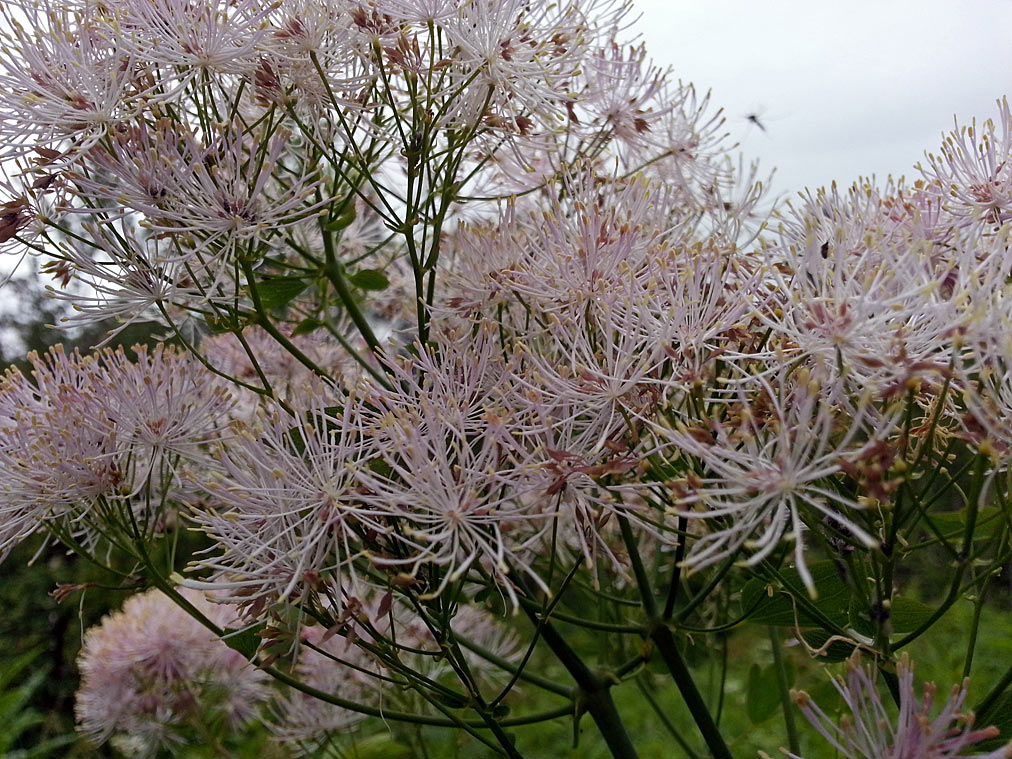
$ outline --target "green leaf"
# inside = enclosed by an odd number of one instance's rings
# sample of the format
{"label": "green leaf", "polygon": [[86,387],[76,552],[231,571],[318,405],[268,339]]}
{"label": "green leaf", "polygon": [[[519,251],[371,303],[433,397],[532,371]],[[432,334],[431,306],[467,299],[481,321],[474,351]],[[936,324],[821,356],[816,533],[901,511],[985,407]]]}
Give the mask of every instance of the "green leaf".
{"label": "green leaf", "polygon": [[263,307],[269,309],[283,308],[308,287],[308,281],[299,277],[278,277],[257,283],[257,290]]}
{"label": "green leaf", "polygon": [[751,612],[747,621],[786,627],[821,627],[821,622],[803,609],[803,604],[810,603],[837,626],[846,627],[849,621],[849,610],[852,591],[845,582],[836,564],[830,560],[809,565],[809,567],[819,596],[812,602],[796,569],[785,569],[780,572],[783,582],[783,587],[774,587],[771,594],[771,584],[756,577],[741,588],[741,606],[743,613]]}
{"label": "green leaf", "polygon": [[474,596],[472,601],[476,604],[482,604],[492,596],[494,589],[492,586],[488,586],[481,588]]}
{"label": "green leaf", "polygon": [[748,717],[753,724],[758,724],[767,720],[775,714],[780,704],[780,695],[776,671],[773,665],[762,668],[754,662],[749,669],[746,696],[746,704]]}
{"label": "green leaf", "polygon": [[292,334],[296,336],[299,335],[308,334],[325,325],[322,322],[312,317],[308,317],[300,322],[293,330]]}
{"label": "green leaf", "polygon": [[385,459],[379,458],[374,458],[369,461],[367,465],[369,470],[382,477],[389,477],[393,471],[392,466]]}
{"label": "green leaf", "polygon": [[976,716],[975,725],[979,728],[985,728],[991,726],[997,727],[1000,732],[998,736],[975,745],[974,749],[978,751],[995,750],[1012,741],[1012,690],[1007,690],[992,703],[988,709],[979,712]]}
{"label": "green leaf", "polygon": [[39,657],[43,649],[37,648],[28,651],[20,655],[11,662],[6,663],[4,670],[0,674],[0,691],[6,688],[20,673],[28,668],[35,659]]}
{"label": "green leaf", "polygon": [[349,278],[352,284],[361,289],[375,291],[381,291],[389,287],[390,283],[385,274],[379,270],[365,269],[357,272]]}
{"label": "green leaf", "polygon": [[257,634],[258,628],[250,628],[237,632],[230,630],[226,630],[223,642],[231,648],[239,653],[248,660],[252,660],[255,656],[261,640]]}
{"label": "green leaf", "polygon": [[6,672],[0,674],[0,756],[6,757],[25,732],[39,725],[44,721],[42,714],[30,706],[30,701],[33,695],[44,682],[48,672],[48,667],[34,667],[29,677],[15,686],[11,686],[17,676],[26,670],[40,654],[40,649],[27,652],[13,661]]}
{"label": "green leaf", "polygon": [[347,201],[338,216],[333,218],[322,226],[325,232],[337,232],[349,227],[356,217],[356,210],[354,201]]}
{"label": "green leaf", "polygon": [[[73,744],[78,740],[78,736],[72,733],[62,735],[49,739],[43,741],[27,749],[18,749],[10,751],[3,755],[5,759],[42,759],[45,757],[52,757],[55,750]],[[64,753],[60,755],[68,755]]]}
{"label": "green leaf", "polygon": [[355,742],[344,756],[350,759],[409,759],[412,755],[410,747],[397,741],[394,737],[386,733],[382,733],[364,738]]}
{"label": "green leaf", "polygon": [[[975,540],[993,538],[1003,525],[1003,511],[1000,507],[990,506],[978,509],[973,538]],[[929,514],[929,518],[941,534],[948,536],[961,536],[964,532],[968,514],[966,508],[959,511]]]}
{"label": "green leaf", "polygon": [[890,610],[890,622],[894,633],[903,634],[912,632],[928,620],[935,611],[933,607],[912,599],[897,596],[892,599]]}
{"label": "green leaf", "polygon": [[876,632],[875,625],[869,617],[867,605],[863,603],[856,597],[851,599],[851,603],[848,613],[848,620],[850,628],[859,634],[869,638],[874,637]]}
{"label": "green leaf", "polygon": [[[889,618],[892,634],[904,634],[912,632],[918,628],[930,618],[934,612],[934,608],[918,601],[897,595],[892,601]],[[849,625],[855,632],[869,638],[875,637],[876,632],[876,626],[869,616],[869,610],[856,598],[852,598],[849,613]]]}

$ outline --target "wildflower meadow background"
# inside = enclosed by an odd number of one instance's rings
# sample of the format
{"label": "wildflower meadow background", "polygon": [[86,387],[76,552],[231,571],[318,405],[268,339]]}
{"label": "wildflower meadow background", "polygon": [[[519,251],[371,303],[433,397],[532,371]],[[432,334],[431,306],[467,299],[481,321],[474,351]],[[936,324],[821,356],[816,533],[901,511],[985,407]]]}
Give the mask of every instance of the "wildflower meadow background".
{"label": "wildflower meadow background", "polygon": [[[13,364],[0,383],[0,550],[5,574],[0,681],[0,752],[10,756],[433,758],[442,757],[829,757],[905,759],[1012,756],[1012,506],[1012,113],[1003,99],[989,121],[958,127],[919,168],[919,179],[811,191],[777,206],[765,194],[766,175],[739,155],[710,99],[655,66],[629,30],[631,7],[620,0],[374,0],[354,4],[329,0],[2,0],[0,65],[0,249],[15,270],[5,290],[59,324],[76,345],[46,347]],[[11,327],[29,344],[42,334],[25,316]]]}

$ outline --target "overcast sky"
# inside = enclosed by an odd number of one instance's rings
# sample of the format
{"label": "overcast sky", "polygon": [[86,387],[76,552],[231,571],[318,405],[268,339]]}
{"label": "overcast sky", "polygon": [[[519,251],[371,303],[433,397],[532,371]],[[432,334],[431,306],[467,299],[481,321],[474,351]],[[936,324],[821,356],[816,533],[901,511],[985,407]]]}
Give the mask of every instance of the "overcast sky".
{"label": "overcast sky", "polygon": [[[1012,0],[633,0],[635,10],[642,15],[637,27],[656,63],[673,66],[675,78],[693,82],[700,91],[712,90],[712,103],[725,109],[728,124],[747,156],[759,158],[764,167],[777,167],[774,190],[791,194],[803,188],[827,185],[834,179],[846,187],[860,176],[917,175],[911,168],[929,150],[937,152],[942,132],[952,130],[954,114],[965,124],[976,116],[979,121],[996,116],[995,100],[1012,92]],[[760,130],[747,120],[748,113],[757,113],[767,131]]]}

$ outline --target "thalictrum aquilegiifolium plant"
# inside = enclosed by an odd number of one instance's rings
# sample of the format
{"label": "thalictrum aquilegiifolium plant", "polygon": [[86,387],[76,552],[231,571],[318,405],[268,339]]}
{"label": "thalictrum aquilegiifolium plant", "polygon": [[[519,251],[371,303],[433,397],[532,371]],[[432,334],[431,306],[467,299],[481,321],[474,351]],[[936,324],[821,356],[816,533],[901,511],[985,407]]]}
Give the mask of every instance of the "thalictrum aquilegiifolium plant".
{"label": "thalictrum aquilegiifolium plant", "polygon": [[[256,713],[291,750],[311,754],[358,733],[406,725],[448,728],[499,756],[522,757],[518,733],[590,718],[614,758],[639,755],[612,693],[638,685],[681,750],[732,757],[720,710],[686,657],[688,641],[732,635],[749,621],[768,627],[773,655],[769,687],[779,694],[786,752],[818,751],[818,733],[849,757],[1009,756],[1012,670],[971,701],[963,684],[933,717],[933,685],[918,702],[905,650],[963,597],[976,609],[962,646],[969,676],[987,594],[1000,595],[1009,552],[1012,403],[1011,114],[1001,100],[997,121],[960,128],[920,168],[921,179],[808,192],[775,209],[766,199],[759,169],[738,157],[708,99],[653,65],[629,33],[631,7],[621,0],[374,0],[348,3],[319,0],[4,0],[0,78],[0,141],[4,170],[0,246],[10,257],[36,256],[72,326],[154,322],[165,344],[135,351],[47,352],[0,384],[0,552],[41,534],[120,574],[124,589],[148,588],[86,637],[78,709],[83,732],[148,756],[239,729]],[[847,660],[850,674],[837,687],[852,715],[835,718],[797,690],[793,662]],[[695,727],[679,732],[655,697],[670,686]],[[191,556],[174,550],[184,530],[201,533],[203,549]],[[910,568],[929,566],[931,593],[919,592]]]}

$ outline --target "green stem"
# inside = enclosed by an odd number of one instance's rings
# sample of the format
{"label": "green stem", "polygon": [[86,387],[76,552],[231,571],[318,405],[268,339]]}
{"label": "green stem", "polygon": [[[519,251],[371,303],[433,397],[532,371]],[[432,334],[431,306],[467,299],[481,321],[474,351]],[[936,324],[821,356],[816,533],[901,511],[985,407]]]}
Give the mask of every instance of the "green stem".
{"label": "green stem", "polygon": [[657,604],[652,592],[647,574],[638,551],[637,541],[627,518],[619,514],[618,521],[623,539],[627,550],[643,603],[643,607],[646,613],[651,619],[657,616]]}
{"label": "green stem", "polygon": [[[638,754],[626,731],[610,693],[610,689],[614,683],[604,680],[591,671],[548,620],[540,617],[534,609],[523,606],[525,612],[532,623],[539,631],[542,639],[575,681],[579,690],[579,703],[591,716],[615,759],[638,759]],[[526,585],[521,580],[521,587],[528,592]]]}
{"label": "green stem", "polygon": [[663,619],[658,618],[657,607],[646,573],[639,555],[636,540],[628,521],[624,516],[619,516],[618,520],[624,542],[630,558],[637,581],[644,608],[651,620],[649,636],[656,646],[684,700],[703,738],[715,759],[732,759],[732,755],[695,683],[690,671],[679,651],[671,630]]}
{"label": "green stem", "polygon": [[615,759],[638,759],[638,754],[626,731],[610,693],[611,683],[603,680],[593,673],[573,651],[549,622],[542,627],[542,638],[567,670],[572,675],[580,690],[583,704],[593,719]]}
{"label": "green stem", "polygon": [[263,304],[257,286],[256,275],[249,260],[245,258],[240,258],[240,266],[247,281],[247,285],[252,302],[257,315],[256,323],[297,360],[316,375],[328,380],[332,380],[329,374],[321,368],[292,343],[290,339],[278,330],[270,319],[266,309]]}
{"label": "green stem", "polygon": [[899,682],[898,677],[895,671],[886,668],[885,663],[879,663],[878,667],[878,671],[890,694],[897,708],[902,708]]}
{"label": "green stem", "polygon": [[976,461],[978,468],[974,477],[969,495],[966,500],[966,521],[961,549],[957,555],[956,569],[947,596],[931,616],[916,629],[894,644],[892,649],[898,649],[910,643],[933,625],[959,598],[962,579],[972,559],[973,540],[978,515],[979,499],[982,490],[987,458],[979,454]]}
{"label": "green stem", "polygon": [[[337,259],[332,233],[326,229],[326,217],[320,217],[319,224],[324,243],[325,259],[324,273],[333,286],[347,313],[372,352],[378,355],[381,351],[379,343],[366,317],[362,312],[348,286],[343,272],[343,268]],[[344,205],[355,202],[353,196],[349,196]]]}
{"label": "green stem", "polygon": [[[462,727],[467,729],[479,740],[498,752],[499,747],[472,731],[476,729],[489,728],[488,719],[466,720],[455,718],[441,718],[374,707],[345,699],[312,687],[283,671],[270,666],[260,665],[260,669],[275,679],[297,690],[327,703],[358,713],[404,723],[442,727]],[[143,561],[149,571],[148,578],[152,584],[168,596],[191,616],[219,638],[225,637],[226,631],[212,621],[179,592],[173,584],[160,575],[148,560]],[[573,703],[548,712],[497,721],[497,728],[526,725],[572,715]]]}
{"label": "green stem", "polygon": [[693,679],[690,671],[679,651],[671,631],[667,626],[658,623],[650,637],[654,642],[689,710],[703,738],[715,759],[734,759],[709,711]]}
{"label": "green stem", "polygon": [[679,515],[677,529],[679,537],[666,599],[662,619],[666,621],[671,620],[677,600],[678,593],[681,583],[681,564],[684,559],[687,541],[687,518]]}
{"label": "green stem", "polygon": [[[555,620],[583,628],[619,634],[635,634],[642,635],[644,631],[643,625],[624,624],[600,622],[593,620],[584,619],[560,612],[554,610],[551,615]],[[542,605],[529,599],[519,598],[520,603],[539,612],[542,612]]]}
{"label": "green stem", "polygon": [[[992,579],[1000,572],[1004,562],[1002,553],[997,550],[995,557],[985,573],[974,600],[974,613],[971,625],[969,639],[964,661],[963,676],[964,680],[970,676],[978,635],[982,612],[986,596]],[[1007,539],[1008,525],[1003,523],[997,542],[998,546],[1004,545]]]}
{"label": "green stem", "polygon": [[986,579],[974,603],[974,610],[965,657],[962,677],[966,680],[970,675],[979,629],[981,615],[984,604],[984,599],[987,589],[987,582]]}
{"label": "green stem", "polygon": [[549,692],[568,698],[572,698],[572,689],[553,681],[522,669],[512,662],[497,655],[491,651],[468,639],[457,636],[457,641],[464,647],[472,651],[485,660],[516,676],[522,680]]}
{"label": "green stem", "polygon": [[664,726],[678,744],[690,759],[699,759],[698,755],[681,735],[669,718],[665,713],[647,686],[643,683],[642,679],[637,678],[636,683],[645,699],[651,707]]}
{"label": "green stem", "polygon": [[768,628],[773,655],[781,703],[790,751],[796,755],[800,755],[800,744],[794,716],[794,705],[790,696],[790,690],[778,627],[771,624]]}

